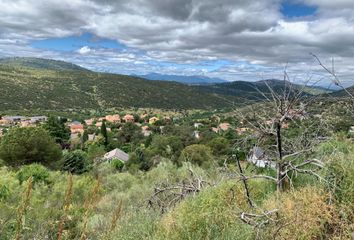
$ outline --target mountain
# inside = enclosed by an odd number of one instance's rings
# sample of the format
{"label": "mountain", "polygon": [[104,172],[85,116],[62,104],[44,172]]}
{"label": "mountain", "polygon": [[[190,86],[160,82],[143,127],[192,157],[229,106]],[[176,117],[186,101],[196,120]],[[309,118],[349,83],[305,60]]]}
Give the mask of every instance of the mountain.
{"label": "mountain", "polygon": [[4,61],[0,65],[0,111],[9,110],[41,109],[46,110],[85,109],[98,109],[114,107],[146,107],[172,109],[212,109],[225,107],[227,104],[225,97],[205,92],[197,88],[174,82],[152,81],[136,77],[114,74],[100,73],[83,70],[79,67],[64,62],[41,59],[33,59],[15,58],[17,59]]}
{"label": "mountain", "polygon": [[224,83],[228,81],[218,78],[212,78],[204,76],[193,76],[173,75],[169,75],[154,73],[148,73],[150,74],[142,75],[137,75],[140,77],[150,80],[155,80],[172,81],[179,82],[184,84],[193,85],[207,85],[209,84]]}
{"label": "mountain", "polygon": [[14,57],[12,58],[1,58],[0,61],[0,65],[7,65],[13,67],[21,67],[38,69],[49,70],[55,70],[60,71],[64,70],[69,71],[90,71],[86,69],[75,64],[57,60],[47,59],[38,58],[26,57]]}
{"label": "mountain", "polygon": [[218,84],[214,84],[205,86],[198,86],[199,89],[205,92],[222,95],[237,97],[246,101],[252,100],[257,101],[264,99],[264,94],[269,95],[270,93],[270,88],[277,93],[281,93],[285,88],[290,89],[290,85],[293,91],[302,91],[306,94],[313,95],[321,94],[331,92],[330,90],[320,88],[320,87],[305,86],[291,83],[286,80],[285,84],[283,80],[269,79],[255,82],[237,81]]}

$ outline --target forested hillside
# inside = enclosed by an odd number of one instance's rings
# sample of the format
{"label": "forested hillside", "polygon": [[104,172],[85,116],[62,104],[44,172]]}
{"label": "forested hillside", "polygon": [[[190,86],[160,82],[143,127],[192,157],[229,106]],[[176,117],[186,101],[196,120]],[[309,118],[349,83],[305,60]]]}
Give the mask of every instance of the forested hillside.
{"label": "forested hillside", "polygon": [[28,68],[9,65],[0,65],[0,87],[2,91],[0,98],[1,105],[0,110],[33,109],[71,109],[80,108],[93,109],[113,107],[149,107],[174,109],[185,108],[215,108],[227,106],[225,100],[220,97],[182,84],[158,81],[150,81],[135,77],[113,74],[97,73],[86,71],[62,71],[33,68]]}

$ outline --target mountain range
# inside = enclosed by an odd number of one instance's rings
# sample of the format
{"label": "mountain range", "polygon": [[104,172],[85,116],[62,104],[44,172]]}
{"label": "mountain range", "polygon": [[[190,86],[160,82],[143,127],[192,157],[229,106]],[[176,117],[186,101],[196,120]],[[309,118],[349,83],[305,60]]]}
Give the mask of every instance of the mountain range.
{"label": "mountain range", "polygon": [[[264,99],[264,94],[269,94],[269,86],[276,91],[282,91],[284,87],[284,81],[276,80],[270,80],[254,82],[237,81],[233,82],[212,83],[212,81],[223,81],[203,77],[198,79],[208,79],[202,84],[184,84],[174,81],[148,80],[141,77],[116,74],[102,73],[91,71],[71,63],[55,60],[35,58],[17,58],[0,59],[0,89],[2,89],[0,97],[0,111],[8,110],[27,109],[61,110],[66,109],[100,109],[116,107],[142,107],[172,109],[214,109],[235,106],[229,103],[246,104]],[[326,93],[325,89],[306,87],[307,94],[315,94]],[[293,89],[299,89],[303,86],[293,84]]]}
{"label": "mountain range", "polygon": [[144,78],[150,80],[154,80],[173,81],[191,85],[206,85],[211,84],[224,83],[229,82],[225,80],[220,78],[213,78],[205,76],[196,76],[198,75],[191,76],[175,75],[171,75],[155,73],[148,73],[150,74],[142,75],[134,75],[136,76]]}

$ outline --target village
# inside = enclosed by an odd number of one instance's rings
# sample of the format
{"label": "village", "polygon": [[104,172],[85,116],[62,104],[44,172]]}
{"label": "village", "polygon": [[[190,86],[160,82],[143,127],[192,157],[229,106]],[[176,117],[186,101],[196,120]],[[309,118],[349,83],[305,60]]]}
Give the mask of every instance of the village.
{"label": "village", "polygon": [[[244,123],[243,119],[231,118],[221,114],[219,116],[215,114],[211,114],[207,117],[185,117],[184,115],[173,113],[155,114],[144,111],[139,114],[134,112],[120,114],[116,113],[98,117],[92,117],[81,120],[61,118],[57,117],[64,125],[70,136],[65,144],[61,143],[63,149],[82,149],[91,143],[102,142],[102,135],[104,130],[111,138],[111,142],[118,141],[117,137],[123,130],[125,126],[134,126],[140,137],[139,141],[144,145],[143,141],[153,135],[164,135],[164,127],[180,127],[186,126],[188,133],[195,144],[201,142],[206,144],[210,141],[217,137],[222,137],[227,138],[231,145],[234,144],[234,139],[245,137],[245,136],[257,134],[250,124]],[[28,128],[29,127],[38,127],[45,124],[48,120],[49,116],[2,116],[0,119],[0,138],[12,127]],[[117,144],[105,145],[106,152],[95,159],[99,162],[106,160],[118,159],[124,162],[129,161],[129,154],[134,150],[131,146],[131,142],[127,141],[123,144]],[[259,146],[255,145],[246,153],[248,161],[259,167],[270,167],[274,168],[274,164],[265,153],[263,149]],[[287,118],[298,119],[302,120],[308,118],[308,114],[306,112],[290,110]],[[263,128],[274,129],[274,120],[268,119],[263,122]],[[283,122],[282,128],[289,129],[289,123]],[[349,130],[354,132],[354,126]]]}

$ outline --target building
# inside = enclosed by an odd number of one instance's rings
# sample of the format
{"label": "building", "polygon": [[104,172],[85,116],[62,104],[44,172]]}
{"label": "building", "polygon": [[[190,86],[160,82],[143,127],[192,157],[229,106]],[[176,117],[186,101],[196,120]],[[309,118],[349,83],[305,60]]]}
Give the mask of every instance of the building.
{"label": "building", "polygon": [[349,129],[349,133],[354,134],[354,126],[351,126]]}
{"label": "building", "polygon": [[134,122],[135,120],[133,115],[129,114],[128,114],[124,116],[123,119],[126,123],[129,122]]}
{"label": "building", "polygon": [[11,123],[9,124],[14,124],[20,122],[21,122],[21,121],[26,119],[26,117],[22,116],[5,116],[1,119],[7,120],[7,121]]}
{"label": "building", "polygon": [[143,136],[145,136],[146,137],[151,135],[152,133],[152,132],[149,128],[148,126],[142,126],[141,128]]}
{"label": "building", "polygon": [[30,117],[29,120],[31,123],[39,123],[47,121],[47,117],[45,116],[32,116],[34,117]]}
{"label": "building", "polygon": [[83,134],[84,132],[84,125],[77,121],[75,121],[70,124],[69,125],[71,133],[72,134],[80,134],[78,133]]}
{"label": "building", "polygon": [[198,129],[198,128],[203,126],[203,124],[201,123],[194,123],[194,128]]}
{"label": "building", "polygon": [[117,114],[113,115],[108,115],[104,118],[109,122],[116,123],[120,123],[121,121],[121,119],[119,115]]}
{"label": "building", "polygon": [[228,123],[223,123],[219,124],[219,127],[218,128],[223,131],[226,131],[232,126]]}
{"label": "building", "polygon": [[251,162],[252,163],[258,167],[262,168],[271,167],[269,168],[274,168],[276,167],[276,163],[270,160],[263,149],[259,147],[255,146],[250,152],[249,157],[248,155],[247,161]]}
{"label": "building", "polygon": [[193,133],[193,137],[197,139],[200,139],[200,132],[198,131],[194,131]]}
{"label": "building", "polygon": [[241,127],[243,128],[236,128],[236,130],[237,134],[241,135],[245,133],[250,131],[250,129],[245,127]]}
{"label": "building", "polygon": [[159,119],[160,118],[155,117],[151,117],[149,120],[149,124],[153,124],[157,122]]}
{"label": "building", "polygon": [[110,161],[116,159],[120,160],[124,162],[127,162],[129,158],[129,155],[123,151],[117,148],[111,151],[106,153],[103,157],[103,161]]}
{"label": "building", "polygon": [[94,121],[94,119],[90,118],[92,119],[89,119],[85,120],[86,125],[88,126],[92,126]]}
{"label": "building", "polygon": [[216,133],[219,133],[219,128],[212,127],[212,129],[211,130]]}

